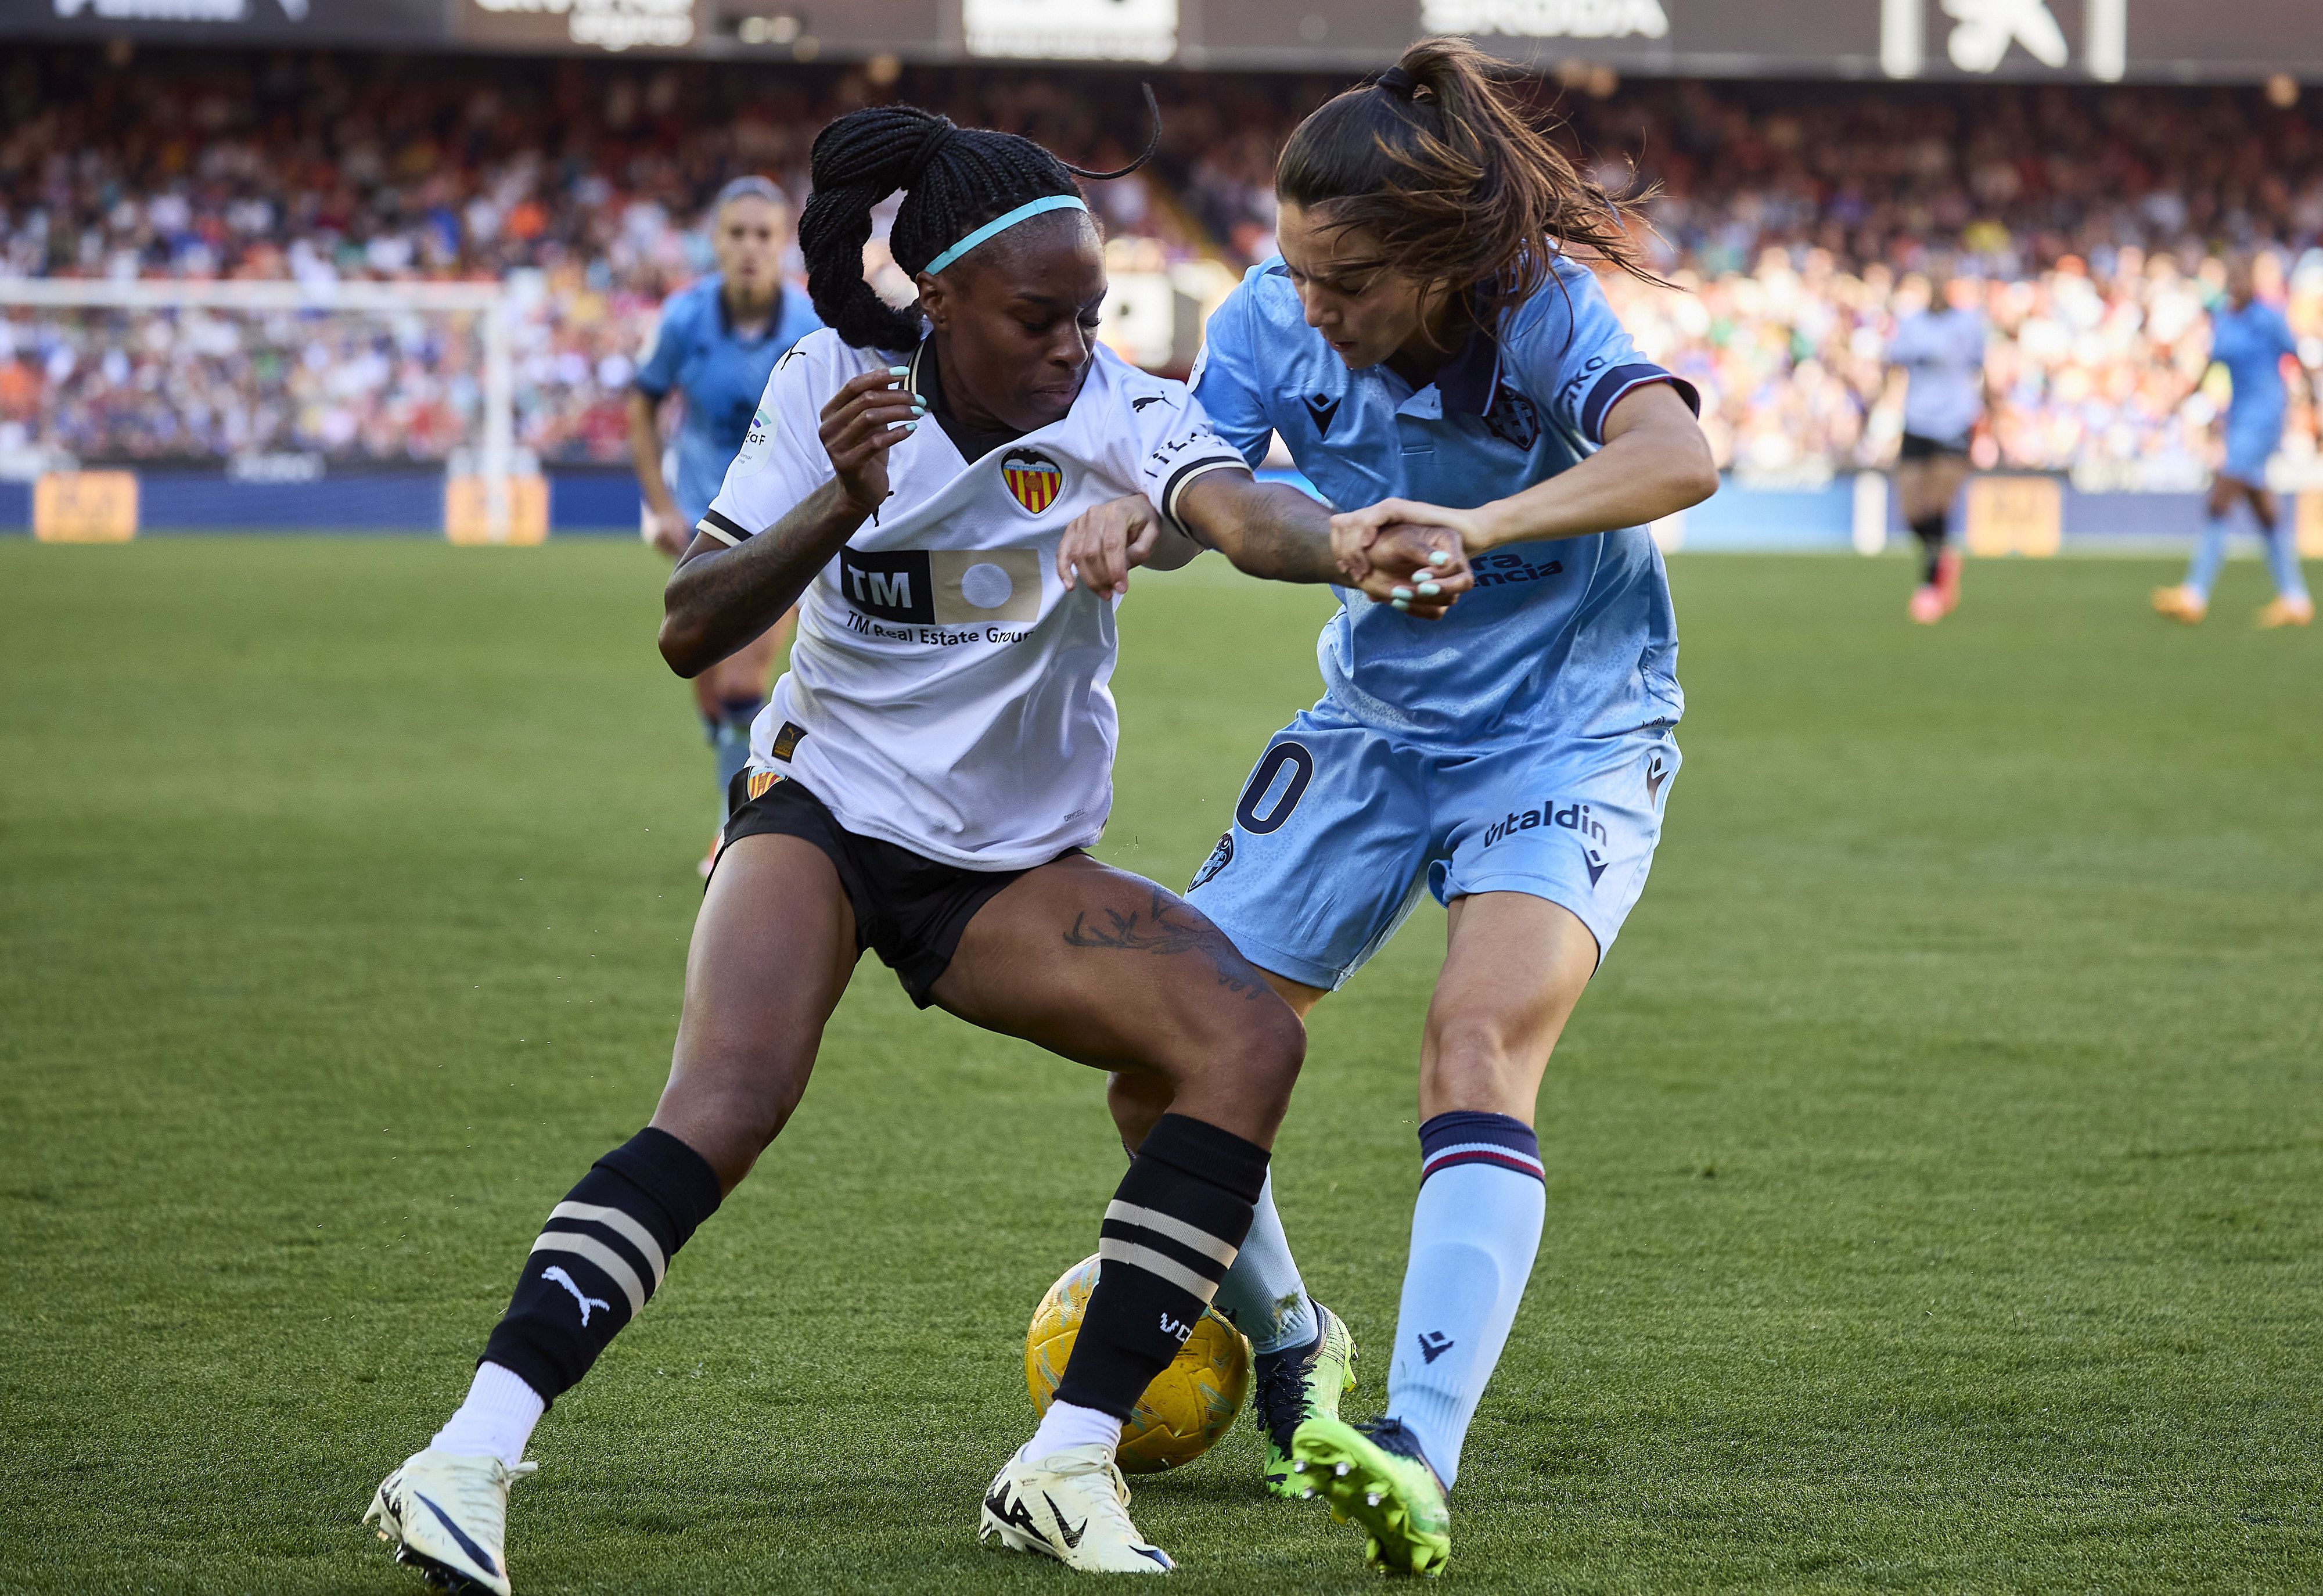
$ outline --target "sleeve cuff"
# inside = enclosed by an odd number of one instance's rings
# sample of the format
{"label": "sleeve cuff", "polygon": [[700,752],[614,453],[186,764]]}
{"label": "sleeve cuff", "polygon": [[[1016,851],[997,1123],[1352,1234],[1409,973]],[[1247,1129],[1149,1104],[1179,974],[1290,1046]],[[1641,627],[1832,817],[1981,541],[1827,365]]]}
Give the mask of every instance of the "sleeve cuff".
{"label": "sleeve cuff", "polygon": [[735,546],[754,536],[739,525],[716,509],[712,509],[706,512],[696,527],[697,533],[710,537],[730,546]]}
{"label": "sleeve cuff", "polygon": [[1584,437],[1592,445],[1602,445],[1602,428],[1604,418],[1618,401],[1634,390],[1657,383],[1670,384],[1698,417],[1701,409],[1699,395],[1693,384],[1657,365],[1639,363],[1614,368],[1604,374],[1591,390],[1579,418]]}
{"label": "sleeve cuff", "polygon": [[1166,521],[1180,533],[1186,530],[1178,513],[1178,503],[1186,486],[1201,476],[1220,470],[1234,470],[1248,475],[1251,469],[1238,453],[1232,456],[1211,455],[1196,459],[1180,465],[1167,481],[1158,497],[1158,505]]}

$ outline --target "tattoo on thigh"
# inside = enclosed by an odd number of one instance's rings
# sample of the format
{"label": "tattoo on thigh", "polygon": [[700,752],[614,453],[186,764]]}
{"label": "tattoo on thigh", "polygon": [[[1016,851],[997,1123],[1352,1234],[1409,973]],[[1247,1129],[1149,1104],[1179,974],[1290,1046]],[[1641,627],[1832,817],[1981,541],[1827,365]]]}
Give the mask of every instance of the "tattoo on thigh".
{"label": "tattoo on thigh", "polygon": [[1213,964],[1220,986],[1254,1000],[1266,988],[1263,977],[1240,955],[1223,933],[1164,889],[1154,887],[1148,909],[1124,913],[1109,908],[1101,912],[1106,925],[1090,925],[1088,912],[1077,913],[1072,927],[1062,934],[1068,946],[1138,952],[1165,956],[1198,952]]}

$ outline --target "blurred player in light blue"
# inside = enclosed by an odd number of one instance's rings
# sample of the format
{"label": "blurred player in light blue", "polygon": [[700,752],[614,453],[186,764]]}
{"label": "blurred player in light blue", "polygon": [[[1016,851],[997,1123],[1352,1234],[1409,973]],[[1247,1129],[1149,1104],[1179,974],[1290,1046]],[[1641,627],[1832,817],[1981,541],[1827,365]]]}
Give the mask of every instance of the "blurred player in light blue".
{"label": "blurred player in light blue", "polygon": [[2263,536],[2277,595],[2256,617],[2261,628],[2308,625],[2315,610],[2301,573],[2294,528],[2284,523],[2276,497],[2265,485],[2266,464],[2280,445],[2289,401],[2282,369],[2283,359],[2299,359],[2298,341],[2280,311],[2257,298],[2252,263],[2244,260],[2229,268],[2226,304],[2213,310],[2212,359],[2227,371],[2232,391],[2225,425],[2226,459],[2208,491],[2205,522],[2184,582],[2155,591],[2152,600],[2158,613],[2190,625],[2205,619],[2225,556],[2228,519],[2236,503],[2246,503]]}
{"label": "blurred player in light blue", "polygon": [[1946,276],[1925,308],[1902,319],[1886,353],[1890,368],[1905,378],[1904,424],[1896,473],[1899,509],[1923,550],[1922,582],[1912,596],[1907,613],[1918,624],[1935,624],[1958,607],[1960,587],[1961,556],[1950,542],[1951,506],[1970,472],[1972,442],[1988,409],[1985,369],[1988,323],[1978,304],[1980,286],[1971,279]]}
{"label": "blurred player in light blue", "polygon": [[[652,346],[636,374],[629,400],[631,456],[645,501],[645,532],[649,541],[673,558],[683,553],[745,441],[775,362],[798,340],[822,326],[804,292],[783,284],[779,265],[789,239],[788,206],[780,189],[766,178],[750,176],[726,184],[712,205],[712,235],[717,270],[676,292],[664,304]],[[767,699],[774,662],[792,624],[787,615],[758,640],[695,678],[697,708],[716,759],[721,824],[729,786],[747,761],[750,727]],[[684,416],[673,445],[665,452],[657,414],[672,393],[683,396]]]}
{"label": "blurred player in light blue", "polygon": [[[1302,1015],[1358,971],[1428,890],[1449,909],[1449,945],[1423,1033],[1419,1083],[1420,1179],[1383,1416],[1361,1426],[1337,1419],[1345,1331],[1307,1296],[1269,1194],[1217,1297],[1257,1347],[1260,1418],[1276,1449],[1268,1481],[1289,1495],[1320,1495],[1367,1532],[1370,1560],[1395,1573],[1436,1573],[1450,1552],[1447,1502],[1469,1422],[1510,1330],[1544,1228],[1543,1154],[1530,1122],[1551,1048],[1645,885],[1679,758],[1675,618],[1662,560],[1645,526],[1707,498],[1718,482],[1690,388],[1635,350],[1584,261],[1639,270],[1617,206],[1527,116],[1501,69],[1464,41],[1415,44],[1392,70],[1326,104],[1294,132],[1277,165],[1280,256],[1253,270],[1211,319],[1193,384],[1215,427],[1256,463],[1275,434],[1330,503],[1342,568],[1361,575],[1371,540],[1397,524],[1449,528],[1463,540],[1477,584],[1438,621],[1409,613],[1445,596],[1422,580],[1386,605],[1347,591],[1318,649],[1326,693],[1269,742],[1189,895]],[[1166,1105],[1126,1074],[1113,1086],[1115,1115],[1133,1146]]]}

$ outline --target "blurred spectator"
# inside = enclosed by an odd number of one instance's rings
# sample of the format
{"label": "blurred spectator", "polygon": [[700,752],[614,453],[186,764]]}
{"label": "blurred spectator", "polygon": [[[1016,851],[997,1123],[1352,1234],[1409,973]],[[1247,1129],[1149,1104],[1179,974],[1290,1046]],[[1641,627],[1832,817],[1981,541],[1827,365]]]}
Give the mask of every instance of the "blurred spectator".
{"label": "blurred spectator", "polygon": [[[2208,307],[2223,289],[2223,266],[2215,257],[2198,261],[2190,274],[2174,256],[2127,249],[2101,251],[2094,266],[2070,255],[2035,275],[1984,282],[1987,312],[1996,334],[1986,362],[1997,405],[1978,464],[2072,471],[2083,487],[2179,489],[2199,486],[2215,463],[2213,427],[2226,396],[2208,371]],[[1677,270],[1669,290],[1610,278],[1607,291],[1646,353],[1695,381],[1704,395],[1704,424],[1721,464],[1761,481],[1804,481],[1893,459],[1901,417],[1883,355],[1897,319],[1928,301],[1928,278],[1876,263],[1857,273],[1842,270],[1825,251],[1811,248],[1795,268],[1786,252],[1768,250],[1752,271],[1704,278],[1689,267]],[[2260,280],[2282,298],[2295,330],[2323,352],[2323,249],[2309,249],[2287,274],[2280,253],[2262,253]],[[2296,462],[2315,459],[2315,412],[2302,401],[2292,406],[2283,449]]]}
{"label": "blurred spectator", "polygon": [[[0,74],[0,276],[354,279],[502,278],[517,288],[518,442],[546,462],[625,460],[624,393],[662,298],[710,264],[700,209],[728,177],[759,170],[803,197],[811,139],[829,118],[878,96],[860,73],[775,67],[142,51],[117,68],[96,50],[22,48]],[[190,459],[291,451],[368,462],[436,462],[473,434],[480,399],[473,336],[450,318],[14,312],[0,320],[0,455],[39,443],[87,458]],[[1067,76],[931,73],[894,90],[969,121],[1027,131],[1085,166],[1125,164],[1151,132],[1137,96],[1091,92]],[[1110,234],[1148,239],[1167,256],[1189,256],[1200,232],[1142,177],[1090,187]]]}
{"label": "blurred spectator", "polygon": [[[2078,470],[2088,482],[2185,486],[2207,472],[2220,394],[2206,385],[2207,316],[2221,251],[2263,251],[2297,331],[2323,339],[2323,131],[2305,105],[2278,108],[2250,89],[1638,83],[1558,99],[1575,152],[1613,189],[1639,195],[1653,258],[1675,290],[1609,284],[1641,344],[1702,384],[1720,462],[1762,480],[1799,480],[1887,459],[1896,436],[1882,353],[1897,314],[1927,293],[1924,271],[1951,260],[1986,281],[1998,405],[1983,463]],[[757,170],[803,196],[807,147],[823,122],[852,105],[895,96],[1039,138],[1081,165],[1120,165],[1148,136],[1134,77],[1097,71],[912,69],[883,87],[853,68],[141,50],[124,67],[88,48],[21,48],[0,71],[0,275],[507,279],[518,291],[519,442],[546,462],[622,458],[621,397],[662,296],[708,265],[699,208],[727,177]],[[479,399],[473,339],[449,319],[16,313],[0,324],[0,454],[39,441],[86,456],[177,457],[291,450],[373,461],[435,462],[473,432]],[[1154,261],[1219,254],[1239,268],[1273,250],[1273,154],[1297,117],[1345,84],[1339,78],[1163,74],[1161,159],[1133,179],[1090,188],[1107,230]],[[910,292],[876,238],[866,261],[885,292]],[[2294,405],[2286,449],[2312,451],[2313,415]]]}

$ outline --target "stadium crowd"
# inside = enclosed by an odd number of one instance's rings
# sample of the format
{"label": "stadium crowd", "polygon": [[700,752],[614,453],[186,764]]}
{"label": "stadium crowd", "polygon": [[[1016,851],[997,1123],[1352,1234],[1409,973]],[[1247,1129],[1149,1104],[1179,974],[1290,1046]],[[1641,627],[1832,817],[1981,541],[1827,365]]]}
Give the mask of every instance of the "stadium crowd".
{"label": "stadium crowd", "polygon": [[[1895,320],[1929,295],[1928,274],[1951,266],[1982,279],[1996,336],[1988,372],[1998,402],[1985,459],[2177,487],[2202,477],[2220,391],[2205,381],[2206,307],[2220,288],[2219,251],[2259,250],[2300,333],[2323,340],[2323,128],[2305,105],[2276,106],[2251,90],[1712,85],[1680,81],[1560,95],[1576,149],[1612,190],[1632,195],[1654,264],[1675,286],[1610,285],[1643,345],[1702,384],[1722,464],[1776,480],[1883,462],[1896,433],[1880,353]],[[618,461],[626,450],[621,397],[662,296],[708,265],[700,207],[727,176],[758,170],[802,196],[813,131],[847,105],[895,95],[1035,136],[1088,165],[1119,164],[1143,142],[1143,109],[1122,78],[1094,73],[655,65],[141,52],[133,75],[97,50],[25,50],[0,73],[0,275],[384,279],[502,276],[517,287],[519,441],[543,461]],[[465,329],[418,317],[15,313],[0,326],[0,455],[35,441],[87,457],[301,451],[369,460],[438,460],[473,427],[480,390]],[[1243,264],[1272,251],[1273,153],[1294,117],[1336,86],[1326,78],[1162,77],[1163,146],[1148,174],[1090,188],[1109,230],[1168,260],[1213,251]],[[2314,416],[2293,414],[2291,448],[2311,448]]]}

